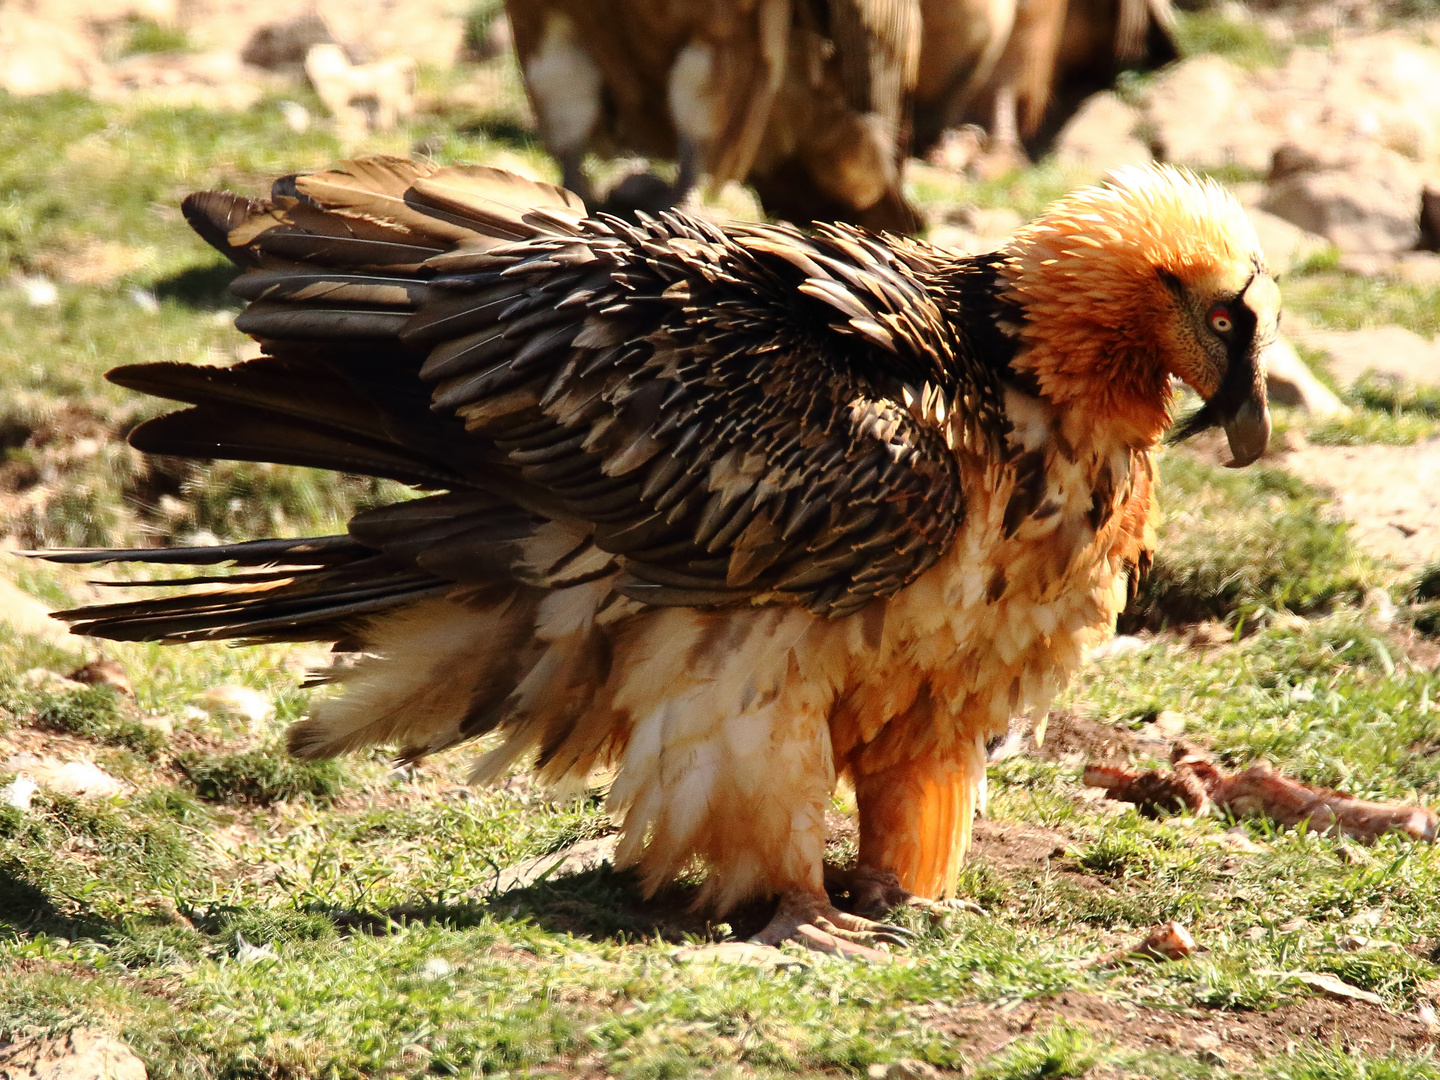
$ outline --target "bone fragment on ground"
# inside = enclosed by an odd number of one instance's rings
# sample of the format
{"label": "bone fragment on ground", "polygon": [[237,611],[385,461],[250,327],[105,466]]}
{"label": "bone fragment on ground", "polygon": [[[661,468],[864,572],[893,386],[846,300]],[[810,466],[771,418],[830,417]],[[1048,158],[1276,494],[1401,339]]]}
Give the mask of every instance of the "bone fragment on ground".
{"label": "bone fragment on ground", "polygon": [[1088,766],[1084,774],[1084,784],[1107,789],[1109,798],[1132,803],[1151,810],[1208,812],[1212,807],[1237,817],[1264,817],[1281,826],[1295,826],[1307,821],[1312,831],[1335,832],[1368,843],[1393,830],[1419,840],[1435,841],[1440,816],[1425,807],[1372,802],[1286,778],[1263,760],[1236,774],[1227,773],[1199,749],[1181,740],[1172,751],[1173,770],[1160,769],[1142,773],[1116,767]]}
{"label": "bone fragment on ground", "polygon": [[1185,924],[1173,920],[1151,929],[1141,941],[1132,946],[1115,950],[1088,963],[1087,967],[1108,967],[1136,959],[1145,959],[1157,962],[1180,960],[1193,954],[1198,946]]}

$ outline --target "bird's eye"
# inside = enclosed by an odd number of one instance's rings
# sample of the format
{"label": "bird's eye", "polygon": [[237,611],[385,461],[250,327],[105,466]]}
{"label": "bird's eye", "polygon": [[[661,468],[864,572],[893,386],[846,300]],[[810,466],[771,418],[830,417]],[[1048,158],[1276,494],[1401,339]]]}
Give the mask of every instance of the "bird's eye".
{"label": "bird's eye", "polygon": [[1233,328],[1233,322],[1228,308],[1222,305],[1212,308],[1208,316],[1208,321],[1212,330],[1221,335],[1228,335]]}

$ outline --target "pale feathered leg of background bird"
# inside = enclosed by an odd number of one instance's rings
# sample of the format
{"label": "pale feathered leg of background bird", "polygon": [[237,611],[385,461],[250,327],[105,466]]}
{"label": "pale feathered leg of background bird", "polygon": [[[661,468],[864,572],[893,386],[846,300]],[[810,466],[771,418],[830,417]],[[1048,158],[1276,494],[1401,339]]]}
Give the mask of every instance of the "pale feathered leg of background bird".
{"label": "pale feathered leg of background bird", "polygon": [[583,169],[583,159],[593,131],[600,117],[602,78],[600,70],[578,41],[575,24],[562,13],[550,13],[540,49],[525,66],[526,81],[547,142],[561,165],[564,187],[580,196],[589,207],[594,205],[593,189]]}

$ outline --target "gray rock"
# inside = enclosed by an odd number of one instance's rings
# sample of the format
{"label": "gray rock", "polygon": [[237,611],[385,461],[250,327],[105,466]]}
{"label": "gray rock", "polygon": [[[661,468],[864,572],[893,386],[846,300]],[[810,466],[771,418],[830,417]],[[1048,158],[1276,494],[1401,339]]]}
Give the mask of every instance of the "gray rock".
{"label": "gray rock", "polygon": [[1091,95],[1061,130],[1055,142],[1055,158],[1064,167],[1078,171],[1098,174],[1120,166],[1148,164],[1152,158],[1149,148],[1135,133],[1142,119],[1139,111],[1123,101],[1113,92],[1105,91]]}
{"label": "gray rock", "polygon": [[1200,55],[1175,65],[1160,76],[1148,97],[1145,110],[1157,156],[1167,161],[1205,169],[1234,165],[1260,172],[1267,168],[1279,139],[1278,133],[1257,121],[1251,103],[1245,73],[1230,61],[1214,55]]}
{"label": "gray rock", "polygon": [[268,70],[298,72],[303,66],[307,52],[313,45],[337,42],[331,29],[321,16],[312,12],[290,21],[265,23],[252,33],[240,54],[245,63]]}
{"label": "gray rock", "polygon": [[10,5],[0,7],[0,90],[19,96],[43,94],[66,90],[85,90],[108,81],[108,75],[99,58],[97,47],[89,38],[74,28],[37,17]]}
{"label": "gray rock", "polygon": [[1324,237],[1308,231],[1276,215],[1254,206],[1247,213],[1260,241],[1261,247],[1272,272],[1279,274],[1289,273],[1312,258],[1330,249],[1330,242]]}
{"label": "gray rock", "polygon": [[1376,144],[1353,143],[1343,148],[1322,153],[1292,145],[1279,148],[1275,153],[1271,187],[1260,207],[1330,241],[1344,252],[1392,252],[1413,248],[1419,236],[1419,213],[1422,181],[1418,168],[1404,156]]}
{"label": "gray rock", "polygon": [[1297,407],[1319,419],[1349,414],[1350,410],[1336,395],[1317,378],[1297,353],[1289,341],[1282,337],[1277,339],[1266,352],[1267,392],[1270,401],[1275,404]]}

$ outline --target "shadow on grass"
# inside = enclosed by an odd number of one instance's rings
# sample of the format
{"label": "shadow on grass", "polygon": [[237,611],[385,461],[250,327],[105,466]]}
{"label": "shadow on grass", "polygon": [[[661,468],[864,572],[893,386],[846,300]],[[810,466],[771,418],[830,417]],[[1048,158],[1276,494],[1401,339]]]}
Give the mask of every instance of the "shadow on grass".
{"label": "shadow on grass", "polygon": [[538,144],[535,132],[514,118],[506,115],[487,115],[472,120],[459,126],[456,133],[467,138],[481,138],[519,150],[529,150],[535,148]]}
{"label": "shadow on grass", "polygon": [[228,292],[229,285],[240,273],[240,269],[227,261],[191,267],[156,282],[153,288],[154,295],[161,301],[169,299],[194,309],[207,310],[235,307],[240,303]]}
{"label": "shadow on grass", "polygon": [[659,940],[680,944],[697,939],[722,940],[732,936],[744,939],[759,931],[774,913],[775,901],[747,904],[727,917],[727,924],[717,924],[691,909],[697,888],[683,885],[669,886],[647,900],[642,893],[638,877],[631,871],[617,871],[607,866],[498,893],[475,892],[463,898],[398,906],[382,911],[334,910],[327,913],[341,931],[384,934],[394,926],[417,922],[461,929],[480,924],[485,918],[527,919],[543,930],[595,941]]}
{"label": "shadow on grass", "polygon": [[74,942],[93,942],[103,947],[110,956],[129,966],[141,966],[151,963],[199,957],[205,942],[196,930],[164,914],[129,914],[117,919],[100,917],[82,905],[78,911],[68,913],[43,889],[27,878],[22,865],[0,863],[0,932],[31,939],[41,936],[67,939]]}
{"label": "shadow on grass", "polygon": [[98,917],[87,911],[68,913],[60,908],[49,893],[24,876],[23,866],[0,864],[0,929],[22,937],[44,936],[74,940],[89,939],[111,947],[124,936],[118,923]]}

